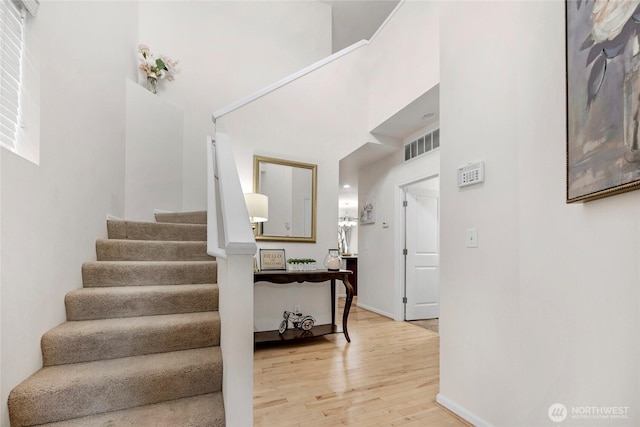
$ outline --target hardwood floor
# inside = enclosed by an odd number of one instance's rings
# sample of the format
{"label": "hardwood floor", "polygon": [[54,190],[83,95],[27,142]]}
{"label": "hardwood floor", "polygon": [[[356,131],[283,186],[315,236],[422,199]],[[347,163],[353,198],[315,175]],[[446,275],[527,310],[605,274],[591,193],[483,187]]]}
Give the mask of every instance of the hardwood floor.
{"label": "hardwood floor", "polygon": [[435,400],[439,384],[439,334],[404,321],[398,322],[357,307],[354,300],[349,318],[350,343],[340,334],[316,338],[298,343],[257,348],[254,354],[254,426],[261,426],[392,426],[465,426],[469,425],[436,404]]}
{"label": "hardwood floor", "polygon": [[428,319],[426,320],[417,320],[409,321],[410,323],[424,328],[429,329],[437,333],[439,332],[439,319]]}

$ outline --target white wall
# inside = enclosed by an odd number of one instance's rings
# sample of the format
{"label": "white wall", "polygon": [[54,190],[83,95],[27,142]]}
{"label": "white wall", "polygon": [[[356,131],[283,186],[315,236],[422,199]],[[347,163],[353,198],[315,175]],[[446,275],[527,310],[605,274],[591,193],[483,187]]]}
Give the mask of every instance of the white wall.
{"label": "white wall", "polygon": [[127,116],[126,127],[125,178],[125,218],[129,220],[155,221],[154,210],[181,211],[183,190],[182,181],[183,174],[182,149],[183,115],[181,110],[169,103],[164,98],[152,93],[142,86],[132,81],[126,81],[126,112]]}
{"label": "white wall", "polygon": [[173,59],[179,59],[180,72],[173,82],[160,81],[159,95],[184,110],[183,183],[183,210],[204,209],[206,205],[206,136],[213,133],[212,112],[256,91],[331,54],[331,9],[329,5],[315,1],[290,2],[286,1],[141,1],[140,6],[140,42],[148,45],[152,53],[165,54]]}
{"label": "white wall", "polygon": [[70,2],[42,2],[38,16],[33,22],[32,29],[40,62],[40,166],[6,151],[1,156],[1,247],[1,360],[1,426],[9,426],[6,402],[9,391],[41,366],[40,339],[44,332],[65,320],[64,297],[66,292],[81,287],[81,263],[95,258],[95,239],[106,235],[105,214],[123,215],[124,210],[125,77],[135,78],[135,60],[137,8],[130,2]]}
{"label": "white wall", "polygon": [[[403,243],[398,237],[402,227],[400,206],[402,199],[398,197],[398,187],[438,174],[440,170],[440,153],[438,149],[431,153],[404,163],[404,151],[400,147],[397,152],[361,169],[358,180],[359,206],[363,206],[368,202],[374,203],[376,222],[372,224],[358,224],[358,235],[359,258],[358,265],[358,305],[389,317],[403,320],[399,315],[399,306],[402,296],[400,292],[403,268],[400,256]],[[388,228],[383,228],[383,223],[388,223]]]}
{"label": "white wall", "polygon": [[[338,164],[340,159],[367,141],[367,113],[366,109],[367,83],[363,77],[363,47],[288,85],[218,120],[219,130],[229,134],[237,164],[242,186],[245,192],[252,192],[253,168],[253,154],[317,164],[317,243],[258,242],[259,248],[285,248],[287,258],[315,258],[321,265],[329,249],[337,247],[338,193]],[[258,330],[275,329],[281,320],[283,309],[293,309],[293,304],[299,304],[302,311],[314,315],[322,324],[330,318],[330,306],[329,289],[324,285],[291,285],[286,292],[267,284],[258,284],[256,288],[255,322]]]}
{"label": "white wall", "polygon": [[[393,17],[368,46],[367,64],[370,83],[368,98],[368,129],[372,130],[439,83],[439,22],[436,2],[406,1],[396,12]],[[397,293],[398,279],[397,253],[402,243],[397,240],[397,187],[410,181],[439,173],[439,155],[438,151],[403,165],[403,151],[399,147],[398,152],[364,168],[358,176],[358,204],[360,208],[370,200],[376,203],[376,223],[371,225],[358,225],[359,278],[358,305],[390,317],[396,317],[398,299],[402,297]],[[382,222],[387,222],[390,228],[382,228]],[[436,128],[424,129],[423,134]]]}
{"label": "white wall", "polygon": [[437,13],[437,1],[406,0],[397,10],[394,16],[372,41],[369,47],[368,67],[371,89],[369,95],[369,128],[371,131],[438,83],[440,74],[439,61],[439,23]]}
{"label": "white wall", "polygon": [[[639,425],[639,369],[640,193],[634,192],[584,204],[565,205],[565,138],[564,2],[552,2],[448,2],[440,4],[441,56],[441,216],[442,220],[441,277],[441,367],[439,400],[479,425],[554,425],[546,415],[550,404],[561,403],[568,408],[586,406],[629,406],[628,420],[567,420],[561,425]],[[486,183],[464,189],[455,188],[455,168],[474,160],[485,160]],[[478,249],[464,247],[464,229],[478,227]]]}

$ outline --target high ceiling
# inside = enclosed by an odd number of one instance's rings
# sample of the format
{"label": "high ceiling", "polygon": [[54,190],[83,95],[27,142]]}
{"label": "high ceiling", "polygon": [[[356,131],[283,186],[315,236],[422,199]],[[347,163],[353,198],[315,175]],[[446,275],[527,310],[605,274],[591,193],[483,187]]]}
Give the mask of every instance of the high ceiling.
{"label": "high ceiling", "polygon": [[[332,51],[336,52],[357,42],[364,39],[369,40],[380,27],[397,5],[400,0],[319,0],[332,6]],[[348,189],[340,188],[340,206],[343,210],[346,204],[349,208],[349,215],[357,215],[357,183],[354,175],[357,175],[357,169],[364,163],[374,161],[381,155],[377,148],[367,145],[358,150],[340,162],[341,187],[345,182],[350,182],[353,186]]]}
{"label": "high ceiling", "polygon": [[368,40],[377,30],[397,5],[400,0],[319,0],[332,6],[332,48],[333,52],[338,51],[359,41],[364,39]]}
{"label": "high ceiling", "polygon": [[[347,211],[349,215],[357,215],[358,195],[358,185],[357,178],[359,169],[397,151],[406,136],[430,124],[439,120],[439,87],[436,86],[371,131],[377,138],[385,140],[386,144],[381,144],[369,142],[340,161],[340,175],[339,204],[341,212]],[[336,52],[363,39],[369,40],[377,31],[401,0],[318,0],[332,6],[332,51]],[[343,184],[350,184],[351,188],[343,188]]]}

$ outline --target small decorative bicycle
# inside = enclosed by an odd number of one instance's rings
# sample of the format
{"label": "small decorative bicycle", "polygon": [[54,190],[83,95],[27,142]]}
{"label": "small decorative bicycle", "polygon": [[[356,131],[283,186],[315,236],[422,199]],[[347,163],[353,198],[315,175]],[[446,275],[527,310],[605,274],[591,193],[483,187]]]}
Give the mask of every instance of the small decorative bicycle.
{"label": "small decorative bicycle", "polygon": [[283,319],[280,324],[279,330],[279,334],[283,334],[288,328],[289,320],[292,323],[294,328],[300,329],[304,331],[308,331],[312,329],[315,323],[315,318],[309,315],[304,315],[300,313],[296,313],[287,311],[284,311],[283,315]]}

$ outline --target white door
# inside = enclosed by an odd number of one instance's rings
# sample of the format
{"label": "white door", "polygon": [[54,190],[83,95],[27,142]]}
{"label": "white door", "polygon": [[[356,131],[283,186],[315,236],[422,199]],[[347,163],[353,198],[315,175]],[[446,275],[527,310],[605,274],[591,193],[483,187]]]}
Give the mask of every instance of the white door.
{"label": "white door", "polygon": [[431,319],[439,317],[439,191],[422,189],[412,186],[407,188],[405,192],[406,208],[405,224],[406,240],[406,273],[405,294],[406,298],[405,313],[405,320]]}

